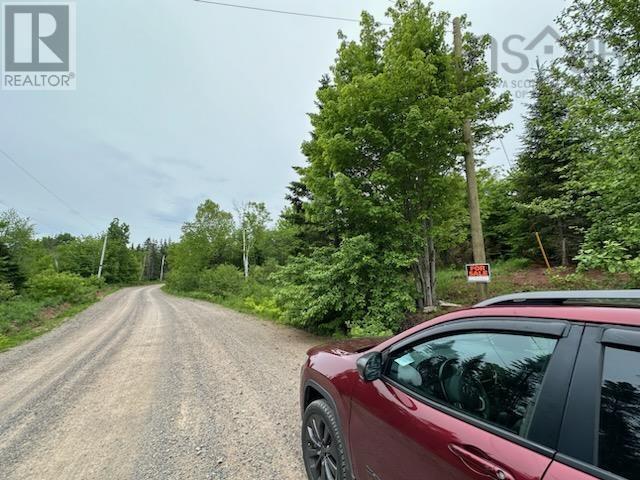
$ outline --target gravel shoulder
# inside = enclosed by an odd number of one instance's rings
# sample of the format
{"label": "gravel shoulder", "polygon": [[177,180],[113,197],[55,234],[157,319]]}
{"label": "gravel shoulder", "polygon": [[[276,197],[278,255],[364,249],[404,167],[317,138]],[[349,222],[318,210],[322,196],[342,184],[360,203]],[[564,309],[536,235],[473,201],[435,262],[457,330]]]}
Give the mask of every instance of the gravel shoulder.
{"label": "gravel shoulder", "polygon": [[51,332],[31,342],[0,355],[0,479],[262,479],[304,480],[299,451],[298,379],[306,350],[323,339],[208,303],[169,296],[155,286],[124,289],[113,294]]}

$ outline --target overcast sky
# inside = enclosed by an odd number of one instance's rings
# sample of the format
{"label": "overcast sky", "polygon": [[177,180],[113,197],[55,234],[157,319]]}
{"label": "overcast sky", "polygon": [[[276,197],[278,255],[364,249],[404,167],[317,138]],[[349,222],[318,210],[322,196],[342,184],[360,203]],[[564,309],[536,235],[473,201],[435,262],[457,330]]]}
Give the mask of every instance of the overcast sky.
{"label": "overcast sky", "polygon": [[[73,212],[6,159],[0,156],[0,208],[12,207],[33,220],[40,234],[58,233],[93,234],[103,230],[114,216],[132,225],[132,239],[138,243],[148,237],[178,239],[181,223],[192,217],[199,202],[209,197],[231,211],[234,202],[265,201],[275,217],[283,207],[287,184],[295,177],[290,166],[303,164],[300,146],[310,129],[306,113],[312,111],[317,82],[332,63],[338,43],[336,33],[339,28],[352,38],[358,35],[358,25],[354,23],[273,14],[199,3],[189,0],[78,0],[78,90],[69,92],[34,92],[0,91],[0,147],[78,212]],[[518,1],[508,0],[435,0],[436,7],[469,16],[475,32],[492,34],[500,43],[511,34],[523,35],[511,41],[512,50],[525,53],[533,67],[537,55],[543,62],[558,54],[550,35],[526,52],[525,47],[559,15],[565,3],[557,0]],[[388,0],[227,0],[231,3],[357,19],[361,10],[368,10],[383,22]],[[515,97],[515,106],[502,120],[514,123],[514,130],[504,141],[509,156],[517,155],[525,100]],[[522,73],[510,73],[501,66],[500,73],[517,97],[522,97],[522,88],[510,84],[531,78],[530,67]],[[499,143],[486,160],[492,166],[509,167]],[[522,66],[522,60],[499,49],[498,63],[506,62],[512,70]]]}

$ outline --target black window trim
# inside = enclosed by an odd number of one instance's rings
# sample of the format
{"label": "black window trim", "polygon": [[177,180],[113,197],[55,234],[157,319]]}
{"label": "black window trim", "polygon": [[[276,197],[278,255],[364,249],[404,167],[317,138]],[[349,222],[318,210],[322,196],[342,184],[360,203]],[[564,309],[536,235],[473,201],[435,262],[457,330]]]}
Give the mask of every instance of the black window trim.
{"label": "black window trim", "polygon": [[629,480],[596,466],[598,458],[599,439],[600,405],[605,351],[606,347],[638,351],[640,347],[640,331],[632,326],[604,325],[591,325],[586,326],[571,384],[566,413],[562,423],[561,435],[555,460],[565,465],[602,480]]}
{"label": "black window trim", "polygon": [[[532,423],[532,428],[539,428],[541,438],[553,439],[550,446],[525,438],[492,424],[485,422],[446,405],[424,396],[414,391],[383,374],[381,380],[393,386],[416,400],[451,416],[553,460],[556,453],[559,435],[570,382],[584,327],[584,323],[553,319],[546,319],[504,316],[506,317],[471,317],[442,324],[421,331],[392,345],[383,351],[383,362],[386,363],[391,353],[428,339],[433,340],[450,334],[495,332],[528,335],[536,335],[558,339],[558,343],[549,364]],[[550,409],[557,412],[559,418],[554,422],[542,417],[538,412]],[[565,388],[550,388],[550,377],[557,381],[561,377],[561,383]]]}
{"label": "black window trim", "polygon": [[601,343],[607,346],[614,347],[621,347],[624,349],[640,349],[640,330],[630,328],[628,329],[617,327],[606,328],[602,335]]}
{"label": "black window trim", "polygon": [[570,456],[560,453],[558,453],[555,458],[557,462],[575,469],[602,480],[630,480],[590,464],[576,459]]}
{"label": "black window trim", "polygon": [[447,335],[451,333],[461,333],[471,331],[479,333],[484,332],[516,333],[521,335],[534,334],[545,337],[560,338],[567,336],[571,324],[567,321],[555,319],[536,319],[521,317],[471,317],[441,324],[423,330],[392,345],[382,352],[385,357],[398,350],[419,342],[426,338],[435,338],[440,335]]}

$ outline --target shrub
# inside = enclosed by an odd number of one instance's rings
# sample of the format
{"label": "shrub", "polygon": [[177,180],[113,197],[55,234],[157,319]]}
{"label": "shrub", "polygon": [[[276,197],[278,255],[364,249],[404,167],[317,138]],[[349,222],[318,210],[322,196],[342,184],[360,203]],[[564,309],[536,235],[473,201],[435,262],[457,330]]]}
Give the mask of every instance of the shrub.
{"label": "shrub", "polygon": [[380,252],[367,236],[358,236],[344,241],[340,248],[317,248],[309,257],[301,256],[293,259],[273,276],[277,286],[276,295],[278,306],[284,311],[283,320],[294,325],[307,328],[322,334],[349,333],[362,336],[388,334],[397,329],[406,311],[414,305],[411,284],[406,274],[411,259],[398,256],[392,252]]}
{"label": "shrub", "polygon": [[8,301],[16,295],[16,293],[13,287],[10,283],[4,282],[0,282],[0,302]]}
{"label": "shrub", "polygon": [[166,285],[169,290],[180,292],[192,292],[198,289],[198,275],[186,269],[174,268],[167,274]]}
{"label": "shrub", "polygon": [[582,271],[597,269],[607,271],[611,273],[619,273],[628,271],[628,264],[632,257],[628,252],[628,248],[620,242],[611,240],[606,240],[600,247],[584,247],[576,258],[579,263],[579,270]]}
{"label": "shrub", "polygon": [[0,335],[7,335],[19,331],[25,325],[29,324],[38,318],[39,313],[43,306],[42,302],[29,299],[19,299],[0,303]]}
{"label": "shrub", "polygon": [[63,272],[46,271],[36,275],[29,280],[27,284],[28,293],[30,297],[36,300],[53,299],[57,299],[65,302],[78,303],[86,299],[90,293],[95,292],[95,288],[89,286],[83,278],[75,274]]}
{"label": "shrub", "polygon": [[244,307],[255,313],[275,320],[279,320],[282,316],[282,312],[278,306],[275,298],[267,298],[261,301],[257,301],[254,297],[249,296],[244,299]]}
{"label": "shrub", "polygon": [[242,272],[236,267],[231,265],[223,264],[211,269],[206,270],[200,274],[198,282],[199,286],[199,290],[212,295],[226,298],[238,295],[243,289],[244,280]]}
{"label": "shrub", "polygon": [[97,291],[105,288],[106,286],[106,282],[104,278],[102,277],[100,278],[95,275],[93,275],[87,278],[84,278],[84,282],[86,286]]}
{"label": "shrub", "polygon": [[598,282],[589,278],[582,272],[577,272],[564,275],[555,273],[548,276],[549,281],[553,288],[561,290],[570,290],[597,289],[599,286]]}

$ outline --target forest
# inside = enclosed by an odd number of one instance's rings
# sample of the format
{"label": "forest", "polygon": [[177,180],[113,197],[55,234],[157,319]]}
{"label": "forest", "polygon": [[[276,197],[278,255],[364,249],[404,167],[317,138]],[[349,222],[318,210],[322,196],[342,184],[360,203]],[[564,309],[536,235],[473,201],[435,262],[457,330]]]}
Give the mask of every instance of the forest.
{"label": "forest", "polygon": [[[463,55],[455,55],[450,35],[452,17],[419,0],[399,0],[388,12],[389,27],[363,12],[359,39],[350,39],[340,33],[336,59],[319,82],[308,140],[301,145],[307,163],[293,167],[298,178],[288,186],[287,207],[274,219],[263,202],[248,202],[226,212],[212,198],[199,205],[193,219],[184,223],[179,242],[150,241],[138,247],[129,244],[129,226],[116,219],[109,227],[104,276],[96,279],[102,236],[77,238],[65,234],[52,238],[37,238],[29,221],[8,210],[0,218],[0,335],[8,335],[18,320],[8,314],[10,304],[31,304],[27,319],[49,302],[63,303],[78,292],[94,297],[104,286],[160,280],[162,264],[166,262],[165,289],[169,292],[208,300],[325,335],[388,335],[422,319],[443,301],[467,305],[476,300],[476,291],[465,283],[463,267],[472,260],[463,125],[470,119],[478,162],[479,196],[487,257],[494,266],[495,280],[490,287],[491,294],[524,289],[557,288],[637,288],[640,284],[640,25],[639,0],[576,0],[568,4],[558,21],[564,55],[552,63],[536,65],[521,150],[508,172],[483,166],[490,145],[512,126],[499,124],[499,115],[512,107],[509,93],[498,93],[499,78],[485,62],[490,37],[471,34],[472,25],[464,18]],[[617,54],[603,58],[592,48],[596,38]],[[543,261],[536,233],[541,240],[553,269],[539,268]]]}
{"label": "forest", "polygon": [[[36,235],[35,227],[29,219],[21,216],[15,210],[9,209],[0,213],[0,350],[16,345],[55,327],[62,321],[121,286],[160,280],[163,258],[168,252],[168,242],[148,239],[141,245],[130,245],[130,227],[118,219],[113,220],[103,235],[78,237],[65,233],[52,237]],[[105,235],[108,241],[104,250],[103,274],[98,276]]]}

